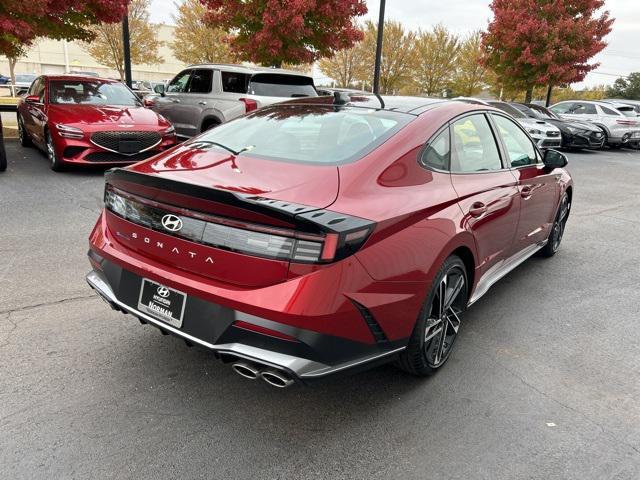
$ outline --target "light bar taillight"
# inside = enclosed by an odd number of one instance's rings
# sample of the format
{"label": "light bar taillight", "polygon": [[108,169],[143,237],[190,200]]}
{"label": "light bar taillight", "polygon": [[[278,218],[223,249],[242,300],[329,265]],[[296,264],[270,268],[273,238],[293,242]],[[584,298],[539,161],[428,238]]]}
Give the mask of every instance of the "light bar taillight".
{"label": "light bar taillight", "polygon": [[638,122],[637,122],[633,120],[616,120],[616,123],[620,125],[631,126],[636,126]]}
{"label": "light bar taillight", "polygon": [[[313,234],[226,218],[159,204],[151,200],[131,195],[108,186],[105,192],[105,207],[116,215],[132,222],[160,232],[214,247],[260,257],[304,263],[321,263],[330,262],[347,256],[362,245],[372,230],[369,226],[346,234],[328,233]],[[166,229],[163,222],[169,216],[178,218],[170,225],[181,225],[175,230]]]}
{"label": "light bar taillight", "polygon": [[246,98],[240,98],[239,100],[244,103],[245,107],[245,113],[249,113],[249,112],[257,110],[258,106],[258,105],[257,101],[252,99]]}

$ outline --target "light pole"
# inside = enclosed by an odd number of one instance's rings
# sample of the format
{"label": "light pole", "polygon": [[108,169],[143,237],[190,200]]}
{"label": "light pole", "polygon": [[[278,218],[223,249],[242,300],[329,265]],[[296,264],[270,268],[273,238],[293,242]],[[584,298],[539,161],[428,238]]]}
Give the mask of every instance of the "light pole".
{"label": "light pole", "polygon": [[379,94],[380,73],[382,52],[383,36],[384,24],[385,8],[386,0],[381,0],[380,4],[379,19],[377,33],[377,40],[374,71],[373,91],[375,94]]}
{"label": "light pole", "polygon": [[130,88],[132,87],[131,57],[130,52],[130,38],[128,16],[128,11],[126,11],[122,21],[123,41],[123,53],[125,80],[126,85]]}

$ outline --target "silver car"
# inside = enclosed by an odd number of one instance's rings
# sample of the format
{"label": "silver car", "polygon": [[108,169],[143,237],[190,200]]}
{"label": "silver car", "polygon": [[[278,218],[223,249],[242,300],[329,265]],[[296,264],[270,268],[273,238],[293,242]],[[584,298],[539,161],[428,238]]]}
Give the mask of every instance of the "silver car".
{"label": "silver car", "polygon": [[600,127],[606,133],[606,137],[605,143],[611,147],[618,148],[630,142],[637,142],[640,138],[640,123],[634,115],[629,116],[617,109],[615,105],[610,103],[593,101],[566,101],[560,102],[550,107],[551,110],[562,118],[589,122]]}
{"label": "silver car", "polygon": [[188,138],[261,107],[293,98],[301,97],[318,96],[311,77],[296,72],[271,68],[249,67],[238,65],[204,64],[190,66],[174,77],[167,86],[157,85],[154,89],[158,96],[145,97],[145,104],[168,119],[174,126],[179,137]]}
{"label": "silver car", "polygon": [[560,129],[557,127],[543,120],[530,118],[516,108],[503,101],[493,100],[487,100],[469,97],[457,97],[452,99],[470,103],[490,106],[499,109],[512,116],[529,134],[540,148],[547,149],[560,148],[562,141]]}

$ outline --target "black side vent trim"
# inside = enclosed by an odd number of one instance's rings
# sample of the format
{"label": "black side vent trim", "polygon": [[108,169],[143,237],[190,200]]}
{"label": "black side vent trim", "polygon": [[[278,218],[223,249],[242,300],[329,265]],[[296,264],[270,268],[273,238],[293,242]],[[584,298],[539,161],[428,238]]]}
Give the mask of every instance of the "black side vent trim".
{"label": "black side vent trim", "polygon": [[350,299],[353,304],[359,311],[365,321],[375,340],[377,344],[381,344],[388,343],[389,341],[384,332],[370,311],[366,307],[352,299]]}

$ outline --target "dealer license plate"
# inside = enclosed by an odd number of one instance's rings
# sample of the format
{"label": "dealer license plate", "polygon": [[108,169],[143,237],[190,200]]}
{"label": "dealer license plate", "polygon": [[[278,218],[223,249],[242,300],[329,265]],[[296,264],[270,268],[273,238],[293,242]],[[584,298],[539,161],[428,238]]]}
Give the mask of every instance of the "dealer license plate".
{"label": "dealer license plate", "polygon": [[183,322],[183,318],[186,302],[186,294],[182,292],[172,289],[147,279],[143,279],[140,292],[138,307],[139,310],[152,316],[177,328],[181,328]]}

